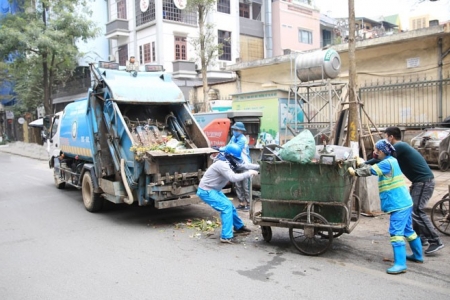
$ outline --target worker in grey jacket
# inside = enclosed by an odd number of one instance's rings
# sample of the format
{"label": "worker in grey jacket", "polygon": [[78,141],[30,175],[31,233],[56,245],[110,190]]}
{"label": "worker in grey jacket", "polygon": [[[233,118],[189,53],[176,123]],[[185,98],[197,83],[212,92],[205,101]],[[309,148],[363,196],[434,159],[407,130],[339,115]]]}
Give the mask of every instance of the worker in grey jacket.
{"label": "worker in grey jacket", "polygon": [[233,226],[236,234],[252,231],[246,227],[240,217],[239,217],[235,208],[231,201],[227,198],[221,190],[229,182],[234,182],[241,181],[257,174],[259,172],[255,170],[246,171],[243,173],[235,173],[236,170],[242,167],[241,149],[236,144],[229,144],[214,158],[214,162],[206,171],[199,184],[197,195],[206,203],[219,212],[221,217],[222,229],[220,242],[233,244],[237,241],[233,237]]}

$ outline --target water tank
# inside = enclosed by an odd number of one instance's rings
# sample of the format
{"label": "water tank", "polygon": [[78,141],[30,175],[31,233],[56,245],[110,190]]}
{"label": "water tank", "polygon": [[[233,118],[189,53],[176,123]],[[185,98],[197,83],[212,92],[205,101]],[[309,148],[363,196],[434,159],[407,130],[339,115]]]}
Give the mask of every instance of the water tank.
{"label": "water tank", "polygon": [[296,59],[295,63],[297,76],[302,82],[304,82],[322,79],[332,79],[337,77],[340,71],[341,63],[340,56],[335,50],[331,49],[327,49],[304,54],[300,54]]}

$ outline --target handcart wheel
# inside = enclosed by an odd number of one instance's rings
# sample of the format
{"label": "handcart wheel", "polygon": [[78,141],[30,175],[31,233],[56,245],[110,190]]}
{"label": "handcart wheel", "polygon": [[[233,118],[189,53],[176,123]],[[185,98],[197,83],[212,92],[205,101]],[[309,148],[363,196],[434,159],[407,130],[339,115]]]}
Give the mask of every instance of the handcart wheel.
{"label": "handcart wheel", "polygon": [[443,199],[439,200],[433,207],[431,211],[431,220],[436,229],[442,233],[448,235],[450,235],[450,199],[448,195],[449,194],[446,194]]}
{"label": "handcart wheel", "polygon": [[[360,199],[358,195],[354,194],[353,195],[354,200],[353,198],[351,205],[351,209],[350,220],[354,222],[358,220],[358,215],[360,211]],[[338,231],[333,231],[333,238],[336,238],[342,235],[345,231],[346,230],[342,229]],[[328,238],[328,231],[322,231],[317,233],[319,234],[322,238]]]}
{"label": "handcart wheel", "polygon": [[448,170],[450,166],[450,159],[449,152],[445,151],[444,151],[440,153],[438,160],[438,165],[440,170],[444,172]]}
{"label": "handcart wheel", "polygon": [[261,231],[264,241],[269,242],[271,241],[272,237],[272,231],[270,226],[261,226]]}
{"label": "handcart wheel", "polygon": [[[292,244],[302,253],[311,256],[316,256],[322,254],[328,250],[333,240],[333,235],[332,228],[321,228],[320,225],[329,225],[326,219],[317,213],[311,212],[310,215],[310,222],[308,222],[308,212],[304,212],[297,215],[293,220],[293,222],[298,222],[312,224],[303,226],[303,228],[289,228],[289,234]],[[321,237],[328,237],[327,239]]]}

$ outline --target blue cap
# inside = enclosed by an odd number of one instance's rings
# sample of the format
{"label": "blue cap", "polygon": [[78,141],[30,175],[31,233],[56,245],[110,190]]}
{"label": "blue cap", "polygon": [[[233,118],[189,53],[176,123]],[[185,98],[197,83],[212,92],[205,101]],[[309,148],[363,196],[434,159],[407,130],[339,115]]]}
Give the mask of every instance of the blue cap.
{"label": "blue cap", "polygon": [[241,122],[237,122],[230,128],[237,130],[246,131],[246,129],[243,123]]}

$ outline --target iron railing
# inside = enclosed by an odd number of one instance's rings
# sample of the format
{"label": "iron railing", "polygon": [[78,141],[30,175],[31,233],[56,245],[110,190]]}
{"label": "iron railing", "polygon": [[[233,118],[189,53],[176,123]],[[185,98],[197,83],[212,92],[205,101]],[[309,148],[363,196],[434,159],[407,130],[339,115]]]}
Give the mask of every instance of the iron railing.
{"label": "iron railing", "polygon": [[[367,83],[359,88],[359,96],[364,108],[372,122],[378,127],[400,126],[407,128],[425,128],[441,126],[450,116],[450,75],[446,78],[441,80],[428,80],[424,77],[418,77],[414,78],[408,77],[388,78]],[[362,125],[369,124],[370,121],[366,115],[362,113]]]}

